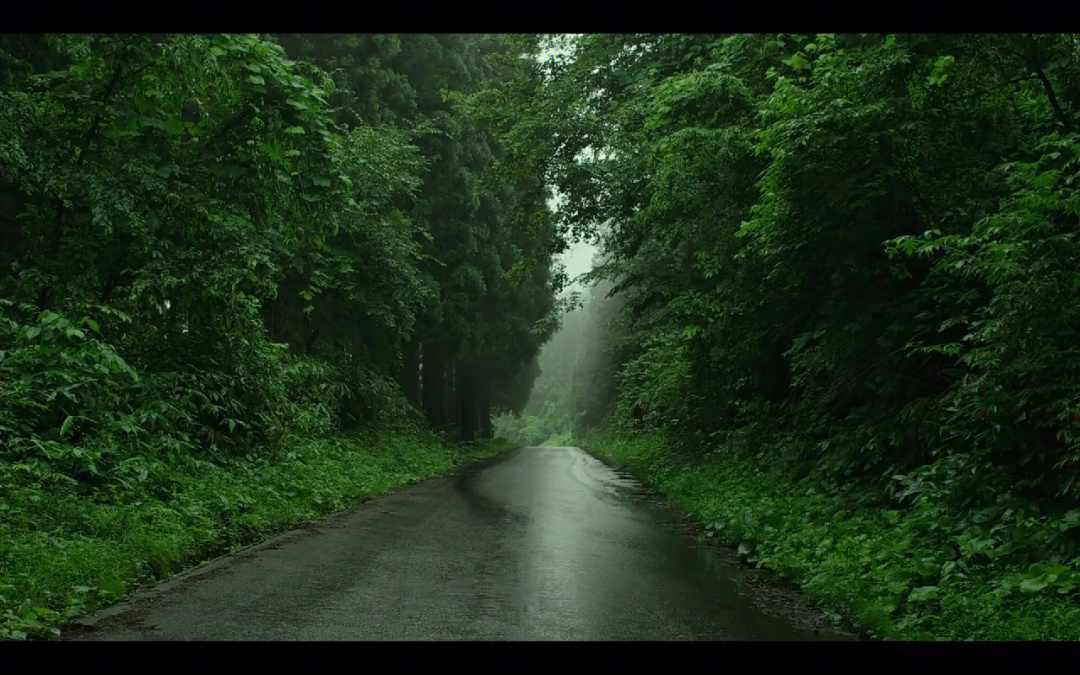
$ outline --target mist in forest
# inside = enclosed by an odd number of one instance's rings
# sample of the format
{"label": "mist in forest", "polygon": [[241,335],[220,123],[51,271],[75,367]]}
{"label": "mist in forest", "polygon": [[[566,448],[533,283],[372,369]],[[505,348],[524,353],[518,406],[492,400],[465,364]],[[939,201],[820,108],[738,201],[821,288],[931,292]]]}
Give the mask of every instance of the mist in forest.
{"label": "mist in forest", "polygon": [[558,329],[538,353],[539,372],[527,402],[520,415],[504,414],[495,418],[495,434],[517,442],[531,444],[568,442],[573,431],[599,423],[609,411],[614,398],[613,379],[613,347],[609,325],[617,307],[617,300],[608,296],[612,284],[609,280],[589,281],[581,278],[601,262],[600,249],[592,243],[581,241],[573,243],[555,259],[565,270],[567,282],[559,297],[567,306]]}

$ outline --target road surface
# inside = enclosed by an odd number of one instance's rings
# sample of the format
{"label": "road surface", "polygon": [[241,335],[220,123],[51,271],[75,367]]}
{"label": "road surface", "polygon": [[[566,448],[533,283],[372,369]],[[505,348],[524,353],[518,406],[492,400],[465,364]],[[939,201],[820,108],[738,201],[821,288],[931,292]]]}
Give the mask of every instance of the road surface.
{"label": "road surface", "polygon": [[839,635],[801,627],[781,613],[760,611],[743,579],[745,572],[723,561],[717,552],[688,535],[679,515],[650,497],[638,484],[574,447],[526,447],[478,462],[365,503],[321,523],[295,531],[157,587],[99,615],[93,628],[71,632],[74,639],[270,640],[489,639],[531,640],[836,639]]}

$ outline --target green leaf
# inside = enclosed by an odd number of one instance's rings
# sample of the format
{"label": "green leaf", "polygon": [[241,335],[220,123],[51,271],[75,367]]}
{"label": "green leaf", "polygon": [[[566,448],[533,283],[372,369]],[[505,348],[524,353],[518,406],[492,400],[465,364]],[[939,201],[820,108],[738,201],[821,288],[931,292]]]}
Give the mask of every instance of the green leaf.
{"label": "green leaf", "polygon": [[1024,579],[1019,585],[1020,590],[1027,593],[1032,593],[1040,591],[1044,589],[1049,585],[1048,582],[1041,578],[1037,578],[1035,579]]}
{"label": "green leaf", "polygon": [[939,596],[939,588],[936,586],[923,586],[913,589],[908,596],[908,601],[913,603],[922,602],[935,599]]}
{"label": "green leaf", "polygon": [[797,71],[809,69],[811,64],[801,53],[796,53],[789,59],[782,60],[782,63]]}

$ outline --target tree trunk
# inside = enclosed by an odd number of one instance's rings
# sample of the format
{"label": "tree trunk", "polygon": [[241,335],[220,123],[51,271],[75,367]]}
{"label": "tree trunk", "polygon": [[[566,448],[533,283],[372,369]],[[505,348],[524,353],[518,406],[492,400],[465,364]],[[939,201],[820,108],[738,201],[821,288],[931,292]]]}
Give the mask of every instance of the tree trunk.
{"label": "tree trunk", "polygon": [[459,389],[458,393],[459,427],[461,439],[470,440],[474,438],[476,433],[476,423],[473,376],[466,367],[459,377]]}
{"label": "tree trunk", "polygon": [[447,419],[447,377],[445,360],[442,349],[438,345],[432,344],[426,344],[423,349],[422,376],[423,374],[422,391],[423,406],[429,423],[432,427],[436,428],[446,423]]}
{"label": "tree trunk", "polygon": [[477,408],[479,419],[479,426],[480,432],[483,438],[488,439],[492,438],[492,425],[490,404],[488,398],[488,392],[486,387],[482,386],[480,387],[481,394]]}
{"label": "tree trunk", "polygon": [[420,344],[415,338],[405,346],[402,370],[400,380],[403,392],[407,400],[415,406],[420,406]]}

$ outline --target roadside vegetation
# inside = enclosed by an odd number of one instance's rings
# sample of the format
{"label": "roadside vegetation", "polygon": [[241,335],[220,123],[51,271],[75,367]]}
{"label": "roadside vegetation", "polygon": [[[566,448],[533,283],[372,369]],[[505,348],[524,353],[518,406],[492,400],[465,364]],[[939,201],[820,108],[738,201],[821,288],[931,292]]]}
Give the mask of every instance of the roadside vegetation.
{"label": "roadside vegetation", "polygon": [[794,462],[783,455],[800,441],[745,429],[703,448],[682,445],[663,430],[631,434],[610,429],[590,431],[570,442],[628,469],[705,526],[705,535],[732,546],[748,564],[770,569],[796,585],[830,617],[845,622],[868,637],[896,640],[1080,640],[1080,606],[1072,592],[1076,583],[1067,566],[1033,560],[1062,556],[1073,548],[1066,533],[1075,526],[1074,518],[1056,519],[1042,514],[1016,495],[994,493],[996,508],[970,510],[964,496],[940,494],[933,486],[949,476],[925,477],[925,489],[893,502],[862,486],[846,484],[806,463]]}
{"label": "roadside vegetation", "polygon": [[546,171],[559,192],[561,224],[600,246],[600,259],[584,280],[602,282],[564,322],[572,338],[557,334],[539,358],[542,372],[522,417],[499,417],[500,434],[528,443],[567,439],[630,466],[753,560],[799,583],[811,597],[871,635],[888,638],[1076,639],[1080,602],[1080,137],[1080,42],[1076,35],[761,35],[585,35],[558,40],[544,85],[530,100],[529,113],[507,122],[547,150]]}
{"label": "roadside vegetation", "polygon": [[446,471],[459,464],[507,450],[514,446],[500,440],[452,441],[417,426],[401,426],[315,438],[299,438],[289,449],[258,453],[257,459],[210,461],[191,456],[163,465],[161,480],[169,485],[166,495],[146,481],[114,486],[112,493],[92,500],[24,477],[9,494],[0,521],[0,557],[4,562],[1,594],[6,603],[0,622],[0,639],[57,636],[64,623],[124,597],[130,590],[157,582],[216,557],[406,485]]}

